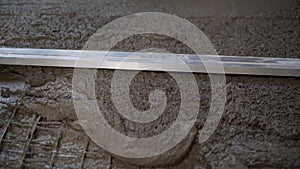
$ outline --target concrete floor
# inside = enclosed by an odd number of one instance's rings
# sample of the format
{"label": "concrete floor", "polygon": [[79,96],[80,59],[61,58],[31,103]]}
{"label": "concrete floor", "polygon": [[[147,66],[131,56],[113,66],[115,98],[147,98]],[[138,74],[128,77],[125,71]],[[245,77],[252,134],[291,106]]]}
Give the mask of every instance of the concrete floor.
{"label": "concrete floor", "polygon": [[[192,1],[185,2],[181,1],[175,3],[171,1],[166,1],[163,3],[157,3],[145,1],[122,1],[113,3],[109,1],[58,1],[37,1],[33,0],[24,2],[22,1],[8,1],[4,0],[0,2],[0,34],[0,46],[9,47],[46,48],[80,49],[90,36],[97,30],[107,23],[121,16],[139,12],[155,11],[156,12],[164,12],[177,15],[190,21],[202,30],[212,42],[219,54],[230,55],[248,55],[261,56],[284,57],[300,57],[298,52],[300,48],[299,39],[300,33],[299,18],[300,12],[299,1],[295,0],[285,0],[245,1],[233,0],[219,1],[215,0],[209,2],[202,0],[198,2]],[[172,49],[181,53],[188,52],[177,47],[175,43],[168,43],[167,49]],[[128,50],[134,47],[130,44],[121,46],[120,50]],[[137,45],[145,47],[142,39]]]}
{"label": "concrete floor", "polygon": [[[260,5],[235,0],[206,2],[204,1],[184,3],[180,1],[173,3],[169,1],[162,3],[155,3],[148,1],[84,1],[25,1],[8,1],[2,0],[0,4],[0,45],[4,47],[52,48],[63,49],[80,49],[91,35],[102,26],[118,17],[137,12],[158,11],[178,15],[190,21],[202,30],[212,42],[219,54],[228,55],[279,57],[289,57],[300,58],[300,40],[300,5],[299,1],[255,1]],[[236,76],[232,75],[225,77],[228,85],[226,107],[219,126],[211,138],[203,144],[194,143],[190,151],[179,164],[162,168],[186,168],[300,168],[299,158],[300,144],[300,78],[253,76]],[[76,129],[76,115],[73,110],[71,95],[73,68],[61,68],[18,66],[0,66],[0,72],[13,76],[17,76],[24,85],[18,92],[8,90],[1,100],[2,112],[1,130],[2,134],[15,106],[10,107],[11,102],[7,102],[7,98],[16,97],[21,104],[18,108],[20,117],[12,119],[17,123],[30,123],[28,129],[32,129],[31,122],[25,119],[32,119],[34,123],[40,117],[37,129],[31,137],[38,144],[43,144],[40,138],[47,137],[57,138],[60,132],[56,130],[51,137],[51,132],[38,131],[39,126],[49,122],[64,126],[63,133],[73,132],[74,139],[70,139],[70,134],[62,135],[62,142],[57,148],[63,155],[51,153],[52,149],[25,149],[27,154],[20,162],[29,163],[26,168],[42,168],[49,168],[52,156],[54,161],[53,168],[81,168],[82,154],[67,158],[65,148],[69,145],[74,145],[74,152],[82,153],[82,147],[86,147],[86,135],[80,130]],[[163,48],[175,53],[193,53],[190,49],[178,41],[167,37],[156,35],[138,35],[121,42],[112,50],[133,51],[151,47]],[[155,86],[163,86],[170,90],[176,88],[171,79],[162,73],[143,72],[136,77],[137,84],[134,88],[132,100],[133,104],[141,109],[147,107],[147,96],[153,86],[146,87],[142,85],[146,79],[154,82]],[[100,168],[145,168],[125,163],[107,153],[91,142],[86,149],[88,156],[84,157],[85,161],[83,167]],[[8,130],[1,145],[0,164],[3,168],[11,168],[10,163],[4,161],[14,160],[10,150],[18,150],[23,148],[22,137],[16,131],[25,131],[24,126],[14,129],[14,123]],[[209,83],[206,75],[195,74],[201,93],[201,107],[196,127],[200,130],[205,120],[209,104],[210,94]],[[108,113],[115,112],[109,98],[109,84],[113,70],[99,70],[97,81],[107,87],[97,89],[100,98],[106,100]],[[124,121],[119,124],[113,124],[122,132],[133,135],[138,134],[133,125],[129,121]],[[158,123],[158,128],[164,130],[172,121],[174,114],[166,117],[166,125]],[[180,103],[175,99],[174,106],[169,108],[168,112],[176,112],[176,106]],[[17,140],[21,143],[13,147],[6,140]],[[117,115],[113,115],[110,122],[114,123]],[[170,92],[170,100],[177,94]],[[40,162],[36,159],[45,159],[47,162]],[[89,158],[96,153],[98,158]],[[151,132],[151,126],[144,132]],[[47,129],[54,126],[46,125]],[[56,146],[50,142],[50,146]]]}

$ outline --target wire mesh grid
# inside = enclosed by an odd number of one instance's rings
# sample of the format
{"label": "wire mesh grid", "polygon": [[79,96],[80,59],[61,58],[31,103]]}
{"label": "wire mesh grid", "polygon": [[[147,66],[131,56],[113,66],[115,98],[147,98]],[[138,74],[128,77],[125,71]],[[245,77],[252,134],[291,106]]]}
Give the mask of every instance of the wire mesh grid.
{"label": "wire mesh grid", "polygon": [[93,143],[82,130],[77,130],[63,122],[55,121],[46,121],[38,115],[33,113],[21,112],[17,108],[12,111],[1,111],[0,116],[0,168],[110,168],[112,158],[103,152],[103,150]]}

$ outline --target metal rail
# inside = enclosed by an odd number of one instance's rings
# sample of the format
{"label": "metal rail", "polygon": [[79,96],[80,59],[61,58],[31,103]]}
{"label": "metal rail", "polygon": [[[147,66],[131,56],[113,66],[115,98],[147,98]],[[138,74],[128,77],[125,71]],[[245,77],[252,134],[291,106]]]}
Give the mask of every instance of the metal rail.
{"label": "metal rail", "polygon": [[[201,55],[200,58],[198,56],[189,54],[182,54],[154,53],[135,53],[132,57],[130,52],[116,52],[69,50],[38,49],[20,48],[0,48],[0,65],[25,65],[44,66],[67,67],[74,67],[97,68],[110,69],[143,70],[146,66],[149,70],[158,71],[163,70],[167,71],[186,72],[186,64],[192,72],[199,73],[207,73],[205,66],[215,67],[219,65],[218,58],[222,62],[225,74],[259,75],[278,76],[287,76],[300,77],[300,59],[286,58],[254,57],[229,56]],[[101,59],[101,64],[94,64],[99,62]],[[219,73],[218,71],[209,73]]]}

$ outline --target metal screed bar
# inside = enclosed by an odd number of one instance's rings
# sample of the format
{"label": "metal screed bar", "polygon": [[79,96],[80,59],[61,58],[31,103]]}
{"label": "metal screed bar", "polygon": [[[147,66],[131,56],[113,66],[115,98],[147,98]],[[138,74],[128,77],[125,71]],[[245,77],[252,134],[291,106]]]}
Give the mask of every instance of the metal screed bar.
{"label": "metal screed bar", "polygon": [[155,71],[162,71],[187,72],[186,66],[188,66],[191,71],[197,73],[207,73],[206,68],[210,66],[210,73],[220,73],[218,68],[219,66],[218,57],[224,68],[224,73],[229,74],[256,75],[281,76],[287,76],[300,77],[300,59],[286,58],[254,57],[229,56],[203,55],[199,56],[190,54],[149,53],[141,53],[119,52],[115,52],[73,50],[34,49],[24,48],[0,48],[0,65],[26,65],[43,66],[66,67],[98,68],[107,69],[141,70],[145,69]]}

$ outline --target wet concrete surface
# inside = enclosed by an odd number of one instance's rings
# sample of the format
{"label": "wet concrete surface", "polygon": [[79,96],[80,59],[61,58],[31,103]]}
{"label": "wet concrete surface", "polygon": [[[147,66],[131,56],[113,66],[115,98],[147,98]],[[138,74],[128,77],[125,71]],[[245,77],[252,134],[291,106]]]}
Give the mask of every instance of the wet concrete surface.
{"label": "wet concrete surface", "polygon": [[[209,2],[205,1],[200,1],[194,5],[195,1],[190,1],[183,4],[180,0],[177,4],[173,2],[156,3],[145,1],[125,1],[120,2],[100,1],[33,1],[7,1],[5,0],[0,2],[0,46],[9,47],[45,48],[70,49],[81,49],[88,38],[105,24],[121,16],[138,12],[147,12],[151,11],[160,12],[164,12],[177,15],[190,21],[202,30],[212,42],[219,54],[228,55],[245,55],[283,57],[299,57],[299,52],[300,46],[299,42],[300,30],[299,19],[300,13],[299,1],[294,0],[282,1],[278,0],[274,1],[248,1],[213,1]],[[169,48],[177,48],[176,44],[169,43]],[[130,44],[122,46],[126,48],[133,46]],[[156,40],[150,37],[150,43]],[[179,51],[183,53],[186,51]]]}
{"label": "wet concrete surface", "polygon": [[[81,49],[89,37],[98,29],[110,21],[126,14],[145,11],[160,11],[178,15],[187,19],[201,29],[213,43],[219,54],[230,55],[245,55],[275,57],[299,57],[300,38],[299,1],[292,1],[271,7],[262,4],[260,10],[246,10],[245,5],[238,5],[238,1],[223,1],[224,5],[207,7],[197,13],[197,7],[187,11],[193,5],[189,4],[179,7],[168,2],[158,4],[147,2],[125,1],[127,2],[91,1],[84,2],[78,1],[0,1],[0,46],[7,47],[48,48],[65,49]],[[207,142],[200,144],[196,142],[198,135],[191,139],[192,145],[189,152],[179,159],[175,160],[176,164],[165,168],[295,168],[299,168],[300,136],[300,79],[284,77],[248,76],[237,76],[231,75],[226,77],[227,85],[227,99],[225,111],[217,129]],[[66,133],[63,137],[62,146],[67,142],[66,147],[73,145],[74,151],[81,152],[81,147],[85,145],[84,140],[86,136],[76,124],[77,117],[74,111],[72,99],[72,77],[73,69],[65,68],[19,66],[0,66],[0,72],[18,77],[25,85],[17,92],[6,90],[1,100],[1,104],[14,107],[15,94],[21,104],[19,108],[24,116],[40,115],[45,122],[57,122],[61,124],[70,124],[71,134]],[[97,88],[97,94],[99,99],[105,100],[106,116],[115,129],[127,135],[134,136],[142,134],[153,135],[166,129],[174,120],[180,101],[177,96],[179,92],[174,81],[164,73],[142,72],[136,77],[136,81],[132,85],[132,102],[139,110],[147,109],[149,91],[156,87],[161,87],[168,91],[168,96],[174,106],[168,107],[165,114],[154,123],[142,128],[125,120],[121,120],[110,100],[110,83],[113,70],[99,70],[97,82],[104,87]],[[112,50],[133,51],[151,47],[163,48],[174,53],[193,53],[190,49],[178,41],[167,37],[156,35],[138,35],[121,42]],[[88,149],[97,153],[99,158],[87,158],[84,167],[99,168],[140,168],[117,159],[95,145]],[[195,127],[200,130],[203,126],[209,105],[210,95],[210,87],[208,77],[202,74],[195,74],[199,87],[201,99],[201,106],[198,119]],[[69,158],[63,157],[67,154],[62,151],[62,155],[57,157],[54,167],[59,168],[79,168],[80,157]],[[37,131],[34,135],[34,140],[42,137],[57,138],[57,136],[51,136],[51,132]],[[46,155],[50,150],[31,149],[31,151]],[[11,154],[3,154],[2,148],[1,158],[14,158]],[[24,130],[21,128],[12,128],[12,133]],[[143,86],[148,81],[155,85]],[[2,144],[2,147],[13,147]],[[10,117],[2,116],[4,120]],[[215,14],[217,8],[220,12]],[[2,110],[9,109],[4,106]],[[44,162],[41,166],[48,164]]]}
{"label": "wet concrete surface", "polygon": [[[270,168],[295,168],[299,167],[298,161],[300,126],[299,106],[300,96],[300,83],[299,78],[273,77],[235,76],[227,76],[227,98],[226,107],[220,123],[217,129],[207,142],[198,145],[196,137],[192,137],[190,141],[195,140],[190,152],[184,156],[183,161],[170,168],[242,168],[261,168],[265,167]],[[44,121],[61,122],[71,125],[73,129],[79,129],[79,133],[75,132],[74,137],[82,133],[76,122],[77,118],[73,108],[71,96],[72,88],[72,74],[73,70],[69,68],[59,68],[10,66],[8,67],[1,67],[1,70],[8,70],[9,73],[22,75],[27,85],[24,88],[24,95],[18,101],[22,104],[19,108],[20,112],[27,112],[27,114],[38,114],[42,116]],[[180,101],[177,94],[178,90],[174,82],[167,74],[146,72],[140,73],[132,84],[133,89],[131,99],[133,105],[142,110],[146,108],[148,103],[147,97],[149,92],[155,87],[161,87],[165,89],[169,100],[174,106],[167,107],[164,114],[157,121],[143,127],[121,118],[112,104],[109,93],[110,89],[109,83],[113,74],[113,70],[99,70],[97,82],[96,94],[103,104],[102,107],[107,120],[116,130],[122,133],[133,137],[140,136],[154,135],[166,129],[176,116],[178,109],[176,105],[179,105]],[[204,124],[209,106],[210,92],[210,87],[208,77],[202,74],[196,74],[196,78],[199,85],[199,89],[201,97],[201,106],[199,110],[199,116],[195,127],[200,130]],[[73,139],[74,148],[78,151],[83,145],[80,137]],[[42,83],[37,84],[31,80],[41,76],[46,80]],[[128,165],[128,160],[124,164],[116,158],[112,158],[112,164]],[[145,81],[155,85],[150,85],[145,87]],[[76,166],[76,162],[68,161],[72,164]],[[132,168],[128,166],[124,168]]]}

